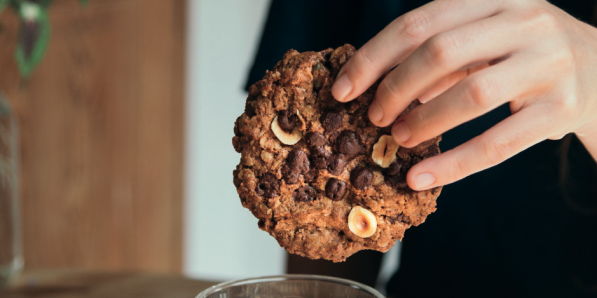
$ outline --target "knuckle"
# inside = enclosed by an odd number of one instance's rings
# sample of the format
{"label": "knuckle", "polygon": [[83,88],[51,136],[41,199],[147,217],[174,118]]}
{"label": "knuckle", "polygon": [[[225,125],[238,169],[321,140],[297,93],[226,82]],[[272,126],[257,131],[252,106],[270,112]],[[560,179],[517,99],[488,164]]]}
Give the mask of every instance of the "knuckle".
{"label": "knuckle", "polygon": [[360,66],[371,67],[375,64],[375,61],[371,55],[366,49],[363,49],[356,52],[354,58],[355,60]]}
{"label": "knuckle", "polygon": [[459,180],[464,178],[467,176],[465,171],[465,167],[462,160],[458,158],[454,158],[452,161],[451,169],[452,169],[451,173],[452,177],[451,177],[453,181]]}
{"label": "knuckle", "polygon": [[578,107],[578,103],[575,96],[569,95],[565,96],[562,96],[555,100],[555,110],[566,119],[571,119],[577,116]]}
{"label": "knuckle", "polygon": [[498,164],[512,156],[512,144],[507,140],[502,137],[495,138],[489,139],[480,142],[485,156],[489,165],[494,166]]}
{"label": "knuckle", "polygon": [[559,27],[559,19],[555,12],[549,9],[544,7],[539,7],[541,8],[529,9],[524,19],[524,24],[530,28],[528,29],[542,30],[542,31],[546,30],[549,31]]}
{"label": "knuckle", "polygon": [[469,98],[473,105],[485,110],[491,107],[491,100],[494,94],[494,85],[489,79],[485,77],[478,76],[473,78],[468,82],[468,86],[466,88]]}
{"label": "knuckle", "polygon": [[392,101],[397,99],[400,98],[400,92],[398,84],[395,80],[393,80],[386,78],[380,84],[378,88],[378,92],[381,98],[383,98]]}
{"label": "knuckle", "polygon": [[574,68],[574,64],[575,56],[571,49],[567,47],[560,47],[549,54],[549,59],[551,60],[551,64],[559,69],[559,71],[563,71],[570,72]]}
{"label": "knuckle", "polygon": [[450,64],[451,61],[454,61],[461,43],[458,38],[453,35],[449,34],[440,34],[433,37],[426,43],[425,48],[429,58],[432,61],[437,65],[441,65],[445,66]]}
{"label": "knuckle", "polygon": [[421,131],[424,132],[429,130],[432,126],[432,122],[429,115],[423,107],[415,108],[415,109],[408,114],[412,114],[412,125],[417,131]]}
{"label": "knuckle", "polygon": [[425,39],[426,35],[429,30],[431,22],[431,17],[430,13],[420,9],[418,10],[414,10],[407,13],[402,17],[402,31],[405,35],[417,40]]}

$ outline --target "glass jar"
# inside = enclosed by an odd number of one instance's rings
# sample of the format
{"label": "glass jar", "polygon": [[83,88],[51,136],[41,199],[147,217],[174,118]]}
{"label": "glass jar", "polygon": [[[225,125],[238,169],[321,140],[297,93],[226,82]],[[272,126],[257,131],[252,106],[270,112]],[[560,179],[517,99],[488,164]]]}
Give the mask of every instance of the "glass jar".
{"label": "glass jar", "polygon": [[268,298],[306,298],[315,297],[338,298],[385,298],[382,294],[370,287],[353,281],[333,277],[313,275],[281,275],[279,276],[273,276],[232,281],[219,284],[207,289],[198,295],[196,298]]}
{"label": "glass jar", "polygon": [[20,214],[19,153],[18,123],[16,115],[10,104],[4,95],[0,91],[0,289],[6,286],[8,282],[20,273],[23,267],[22,246],[22,236]]}

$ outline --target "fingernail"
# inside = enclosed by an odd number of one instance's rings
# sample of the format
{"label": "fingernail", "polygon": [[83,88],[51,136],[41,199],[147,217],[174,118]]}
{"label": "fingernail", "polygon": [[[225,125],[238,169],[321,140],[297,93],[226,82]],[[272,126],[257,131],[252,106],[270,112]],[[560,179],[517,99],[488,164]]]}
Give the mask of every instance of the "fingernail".
{"label": "fingernail", "polygon": [[406,123],[402,120],[403,121],[398,122],[393,126],[392,131],[392,135],[395,141],[399,144],[401,144],[407,141],[411,138],[411,133]]}
{"label": "fingernail", "polygon": [[337,79],[332,87],[332,94],[336,100],[341,101],[345,101],[346,96],[352,91],[353,86],[346,73],[342,73],[338,79]]}
{"label": "fingernail", "polygon": [[414,182],[416,189],[420,190],[429,186],[435,183],[435,177],[430,173],[423,173],[416,175],[414,179]]}
{"label": "fingernail", "polygon": [[383,118],[383,111],[381,107],[378,102],[374,100],[372,104],[370,105],[368,113],[369,119],[371,122],[375,123],[379,123]]}

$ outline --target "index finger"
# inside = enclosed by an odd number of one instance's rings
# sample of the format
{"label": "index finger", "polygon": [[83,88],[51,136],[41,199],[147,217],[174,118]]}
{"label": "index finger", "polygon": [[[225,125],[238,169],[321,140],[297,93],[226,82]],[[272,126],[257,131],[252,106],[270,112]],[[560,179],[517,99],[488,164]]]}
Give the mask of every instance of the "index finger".
{"label": "index finger", "polygon": [[487,0],[452,0],[448,1],[434,1],[407,13],[393,21],[360,49],[355,54],[344,66],[332,88],[332,94],[339,101],[344,102],[352,100],[361,94],[385,73],[402,61],[421,44],[430,37],[440,32],[456,28],[465,24],[497,14],[501,9],[501,1]]}

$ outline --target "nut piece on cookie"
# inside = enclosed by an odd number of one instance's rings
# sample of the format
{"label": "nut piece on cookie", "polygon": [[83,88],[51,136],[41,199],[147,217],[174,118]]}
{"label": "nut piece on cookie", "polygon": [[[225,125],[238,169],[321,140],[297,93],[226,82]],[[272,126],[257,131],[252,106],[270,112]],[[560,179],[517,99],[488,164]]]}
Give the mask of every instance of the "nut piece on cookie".
{"label": "nut piece on cookie", "polygon": [[375,215],[370,211],[359,206],[354,206],[348,216],[348,226],[351,232],[358,236],[362,238],[367,238],[373,235],[377,228],[377,221]]}
{"label": "nut piece on cookie", "polygon": [[276,136],[283,144],[288,145],[294,145],[300,141],[302,137],[302,133],[298,127],[294,127],[290,133],[281,128],[278,120],[279,116],[276,116],[273,120],[271,124],[271,128]]}
{"label": "nut piece on cookie", "polygon": [[393,140],[392,136],[388,135],[382,135],[378,141],[373,147],[372,158],[374,162],[383,168],[388,168],[392,162],[396,161],[396,153],[399,149],[399,145]]}

